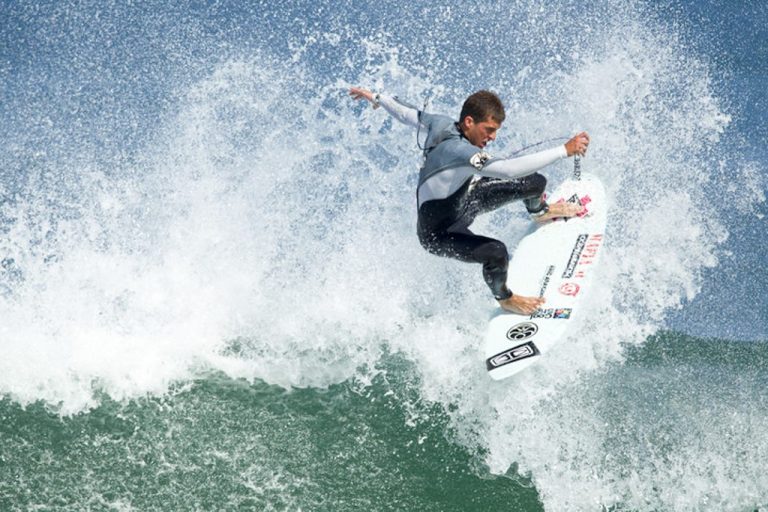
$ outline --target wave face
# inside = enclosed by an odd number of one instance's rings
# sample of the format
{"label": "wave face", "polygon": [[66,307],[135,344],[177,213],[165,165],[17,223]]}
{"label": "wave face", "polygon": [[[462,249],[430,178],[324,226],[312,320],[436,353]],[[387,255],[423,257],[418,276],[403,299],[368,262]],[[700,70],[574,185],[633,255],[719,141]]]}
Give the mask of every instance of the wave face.
{"label": "wave face", "polygon": [[[101,403],[164,395],[174,386],[216,373],[287,388],[324,388],[349,381],[367,383],[387,374],[386,354],[395,353],[409,361],[409,390],[443,409],[450,437],[495,474],[529,474],[546,510],[591,510],[601,506],[641,510],[738,509],[766,501],[758,470],[764,449],[753,430],[766,413],[756,380],[729,373],[708,382],[713,363],[636,369],[631,351],[667,324],[669,314],[695,300],[710,277],[758,261],[748,244],[760,239],[731,229],[733,220],[765,206],[765,183],[758,154],[743,155],[750,127],[734,134],[735,99],[722,84],[719,63],[696,44],[697,34],[680,21],[683,11],[661,12],[609,0],[582,8],[563,1],[544,8],[523,2],[481,3],[471,9],[418,2],[407,8],[388,1],[350,5],[287,3],[279,9],[221,3],[212,6],[146,7],[57,3],[8,6],[2,77],[8,93],[3,122],[0,299],[1,328],[0,393],[22,406],[41,401],[65,416],[99,407]],[[419,158],[414,132],[346,97],[351,84],[380,89],[417,103],[428,97],[430,112],[457,113],[466,93],[481,87],[498,91],[507,105],[507,121],[493,151],[501,156],[538,140],[589,130],[593,143],[583,167],[604,180],[611,203],[602,285],[572,338],[542,364],[510,382],[489,382],[477,348],[493,305],[476,267],[426,255],[415,238],[415,187]],[[511,208],[477,220],[478,231],[500,236],[513,246],[527,222],[522,208]],[[741,296],[727,300],[760,316],[766,305]],[[552,186],[570,174],[569,162],[546,171]],[[718,325],[703,316],[677,315],[683,325]],[[747,338],[767,332],[757,325]]]}

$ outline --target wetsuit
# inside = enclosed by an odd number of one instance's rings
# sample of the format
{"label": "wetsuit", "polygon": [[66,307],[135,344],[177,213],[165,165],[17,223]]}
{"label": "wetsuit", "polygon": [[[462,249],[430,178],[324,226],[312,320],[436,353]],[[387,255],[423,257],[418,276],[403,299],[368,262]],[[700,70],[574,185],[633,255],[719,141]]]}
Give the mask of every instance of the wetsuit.
{"label": "wetsuit", "polygon": [[418,234],[420,242],[425,249],[434,254],[482,264],[484,278],[495,298],[501,300],[511,297],[512,293],[506,286],[507,271],[509,256],[506,246],[500,241],[473,233],[469,228],[477,215],[494,210],[515,200],[523,200],[528,212],[535,216],[546,212],[547,206],[542,197],[546,184],[546,178],[535,171],[568,156],[564,145],[514,159],[498,159],[492,157],[482,149],[473,145],[463,136],[457,122],[448,117],[426,113],[386,95],[375,95],[375,104],[379,104],[399,121],[417,128],[426,135],[424,164],[421,168],[417,192],[418,214]]}

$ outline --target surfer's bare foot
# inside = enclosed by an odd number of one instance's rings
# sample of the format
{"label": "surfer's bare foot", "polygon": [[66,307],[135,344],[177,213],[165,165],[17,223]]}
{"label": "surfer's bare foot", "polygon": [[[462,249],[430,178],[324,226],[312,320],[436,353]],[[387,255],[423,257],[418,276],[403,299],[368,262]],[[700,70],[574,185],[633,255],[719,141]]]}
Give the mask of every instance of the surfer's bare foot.
{"label": "surfer's bare foot", "polygon": [[545,299],[538,297],[525,297],[517,295],[514,295],[506,299],[497,301],[504,310],[523,315],[529,315],[536,311],[545,301]]}
{"label": "surfer's bare foot", "polygon": [[535,218],[536,221],[543,222],[556,218],[561,218],[565,217],[567,218],[576,216],[582,212],[584,207],[578,203],[560,202],[559,203],[549,204],[547,212],[540,216]]}

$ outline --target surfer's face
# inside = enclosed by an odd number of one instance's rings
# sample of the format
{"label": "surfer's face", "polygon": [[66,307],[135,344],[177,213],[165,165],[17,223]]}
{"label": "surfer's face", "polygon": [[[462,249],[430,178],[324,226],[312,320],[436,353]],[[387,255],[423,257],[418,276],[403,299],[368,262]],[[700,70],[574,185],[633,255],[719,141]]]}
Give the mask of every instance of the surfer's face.
{"label": "surfer's face", "polygon": [[462,122],[462,130],[464,135],[470,143],[477,147],[484,148],[490,142],[495,140],[497,132],[502,124],[490,118],[478,123],[470,116],[466,116]]}

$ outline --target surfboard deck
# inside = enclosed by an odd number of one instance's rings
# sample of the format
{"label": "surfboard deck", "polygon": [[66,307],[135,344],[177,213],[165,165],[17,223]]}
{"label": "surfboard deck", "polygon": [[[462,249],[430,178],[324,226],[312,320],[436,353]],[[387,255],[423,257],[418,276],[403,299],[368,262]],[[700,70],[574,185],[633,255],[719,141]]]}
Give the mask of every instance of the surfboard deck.
{"label": "surfboard deck", "polygon": [[607,212],[604,187],[598,178],[584,172],[579,180],[568,180],[561,184],[548,200],[549,204],[564,201],[581,203],[586,209],[580,217],[553,220],[531,228],[516,248],[509,266],[507,283],[513,293],[525,296],[540,296],[546,299],[544,306],[528,317],[498,309],[490,320],[484,342],[486,367],[492,379],[499,380],[513,376],[536,362],[564,338],[574,324],[573,319],[581,315],[581,308],[594,285],[594,280],[603,246]]}

